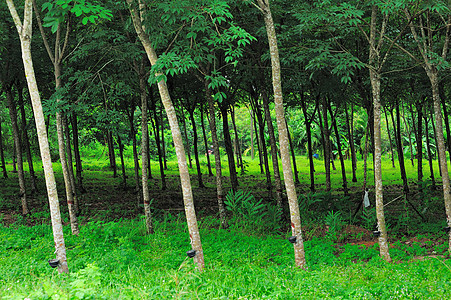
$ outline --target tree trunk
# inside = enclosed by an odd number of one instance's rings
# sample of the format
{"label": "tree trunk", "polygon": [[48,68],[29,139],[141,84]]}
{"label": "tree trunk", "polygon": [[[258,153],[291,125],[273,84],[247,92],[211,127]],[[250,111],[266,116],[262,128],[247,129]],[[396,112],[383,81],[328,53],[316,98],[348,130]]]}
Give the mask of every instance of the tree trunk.
{"label": "tree trunk", "polygon": [[194,117],[194,111],[190,111],[192,112],[189,112],[190,118],[191,124],[192,122],[193,134],[193,142],[195,159],[198,178],[199,188],[205,188],[205,186],[203,183],[201,170],[198,152],[198,143],[197,128]]}
{"label": "tree trunk", "polygon": [[325,97],[322,97],[322,102],[321,106],[322,114],[318,109],[321,130],[323,143],[324,159],[325,170],[326,180],[326,191],[331,191],[331,172],[330,168],[331,164],[330,151],[330,138],[328,122],[327,114],[327,110],[325,102],[326,102]]}
{"label": "tree trunk", "polygon": [[[197,264],[199,270],[202,271],[205,267],[202,247],[198,228],[190,179],[184,147],[175,109],[171,100],[167,86],[165,81],[159,80],[158,86],[162,102],[165,108],[169,122],[177,157],[180,175],[185,211],[192,248],[195,252],[194,259]],[[133,23],[138,36],[145,50],[152,67],[156,62],[158,57],[145,30],[145,28],[141,23],[140,13],[145,13],[141,10],[145,8],[140,1],[140,11],[136,8],[132,0],[127,0]],[[157,77],[162,74],[156,74]]]}
{"label": "tree trunk", "polygon": [[[136,130],[134,124],[134,115],[135,107],[134,104],[128,116],[130,125],[130,136],[132,140],[133,153],[134,165],[134,171],[135,187],[135,191],[138,196],[137,199],[138,202],[141,202],[141,194],[140,181],[139,170],[140,166],[139,165],[138,146],[137,147]],[[142,178],[141,176],[141,180],[142,182]]]}
{"label": "tree trunk", "polygon": [[406,119],[405,116],[405,108],[403,104],[401,104],[403,113],[402,116],[405,125],[407,129],[408,139],[409,143],[410,155],[411,153],[410,158],[412,166],[414,166],[413,148],[411,138],[411,132],[409,124]]}
{"label": "tree trunk", "polygon": [[[296,161],[295,152],[291,136],[289,129],[288,130],[288,136],[290,148],[290,151],[293,165],[293,169],[295,180],[295,184],[299,184],[300,183],[298,173],[297,165]],[[286,125],[288,129],[288,124],[286,124]]]}
{"label": "tree trunk", "polygon": [[73,163],[71,141],[69,129],[66,118],[64,118],[63,121],[63,125],[65,134],[66,144],[67,161],[68,167],[68,172],[72,190],[73,196],[74,205],[74,209],[77,216],[79,213],[79,201],[76,190],[76,183],[73,168]]}
{"label": "tree trunk", "polygon": [[[151,214],[150,199],[148,183],[148,167],[149,147],[148,116],[148,107],[147,94],[147,83],[144,74],[139,74],[139,80],[141,100],[141,129],[142,133],[141,144],[141,170],[142,190],[142,194],[144,205],[144,209],[146,224],[146,229],[148,234],[153,233],[152,216]],[[136,163],[135,166],[136,169]],[[163,175],[164,178],[164,172]]]}
{"label": "tree trunk", "polygon": [[31,193],[34,194],[37,190],[36,176],[34,170],[33,160],[30,147],[30,144],[27,132],[27,122],[25,112],[23,97],[23,92],[22,87],[17,86],[18,94],[19,106],[21,114],[22,126],[22,135],[25,148],[26,152],[30,175],[31,183]]}
{"label": "tree trunk", "polygon": [[126,173],[124,155],[124,145],[123,145],[119,134],[117,135],[118,145],[119,151],[121,164],[122,180],[122,184],[125,189],[126,187],[126,177],[127,179]]}
{"label": "tree trunk", "polygon": [[227,227],[225,206],[224,203],[224,197],[222,177],[221,158],[220,159],[219,144],[217,134],[215,111],[214,102],[211,90],[209,86],[210,82],[210,78],[204,81],[204,86],[209,109],[209,116],[208,120],[209,122],[212,139],[213,145],[213,151],[215,159],[216,182],[217,194],[217,198],[221,223],[221,227],[223,228]]}
{"label": "tree trunk", "polygon": [[7,102],[9,109],[9,113],[11,121],[12,128],[14,141],[14,147],[17,160],[17,166],[19,186],[19,195],[21,200],[22,210],[22,214],[25,215],[29,213],[26,195],[25,179],[24,175],[22,155],[22,149],[21,145],[20,140],[19,130],[17,122],[17,115],[16,106],[13,101],[13,97],[11,89],[11,85],[5,88]]}
{"label": "tree trunk", "polygon": [[300,218],[299,209],[290,161],[289,147],[288,142],[288,134],[285,120],[283,102],[280,68],[280,63],[275,29],[269,5],[269,0],[257,0],[264,17],[265,25],[268,38],[271,57],[272,73],[272,80],[273,84],[275,108],[279,137],[279,143],[285,184],[290,210],[292,233],[296,238],[293,244],[294,248],[296,266],[303,268],[306,267],[304,247]]}
{"label": "tree trunk", "polygon": [[[416,102],[417,116],[417,122],[416,126],[414,123],[414,130],[416,139],[417,155],[417,179],[419,184],[423,181],[423,168],[422,164],[423,154],[422,148],[423,150],[423,139],[422,141],[423,135],[422,129],[423,125],[422,123],[423,119],[423,104],[420,100]],[[413,109],[411,109],[412,119],[413,117]]]}
{"label": "tree trunk", "polygon": [[392,144],[392,140],[390,131],[388,118],[387,113],[385,108],[384,112],[386,123],[387,131],[389,139],[390,148],[391,154],[392,167],[395,168],[394,155],[393,147]]}
{"label": "tree trunk", "polygon": [[[59,153],[66,193],[66,196],[71,226],[71,230],[73,235],[79,235],[78,221],[75,210],[74,199],[74,193],[72,189],[72,184],[69,175],[65,152],[66,148],[64,139],[63,124],[63,117],[58,110],[56,113],[56,120],[58,143]],[[54,73],[56,86],[55,87],[57,92],[62,85],[61,78],[61,65],[57,60],[54,64]],[[56,102],[60,102],[59,97]],[[58,31],[60,31],[60,27],[58,27]]]}
{"label": "tree trunk", "polygon": [[258,125],[258,116],[256,112],[255,111],[259,108],[254,108],[253,113],[255,114],[253,118],[252,117],[253,121],[254,130],[256,134],[257,149],[259,158],[259,162],[260,172],[262,174],[266,173],[264,171],[264,163],[263,154],[261,137],[259,132]]}
{"label": "tree trunk", "polygon": [[154,133],[155,140],[157,147],[158,156],[161,182],[161,189],[166,191],[167,187],[165,177],[163,160],[164,160],[162,148],[160,140],[159,127],[158,117],[155,105],[153,103],[154,121],[155,122],[152,122]]}
{"label": "tree trunk", "polygon": [[160,119],[161,127],[160,125],[161,131],[161,136],[162,154],[163,162],[164,166],[164,170],[166,170],[168,169],[167,165],[166,148],[165,143],[164,126],[164,117],[162,111],[160,111]]}
{"label": "tree trunk", "polygon": [[356,154],[355,150],[354,141],[354,126],[353,122],[354,114],[354,107],[352,103],[351,105],[351,118],[349,118],[349,114],[348,111],[347,106],[345,106],[346,120],[348,134],[348,138],[351,152],[352,175],[352,182],[357,182],[356,172],[357,166]]}
{"label": "tree trunk", "polygon": [[[438,72],[437,68],[433,67],[427,73],[431,83],[434,109],[437,144],[437,148],[440,160],[440,167],[443,185],[444,200],[445,204],[445,209],[447,217],[447,226],[451,228],[451,201],[450,184],[447,161],[446,156],[445,144],[443,132],[442,118],[441,111],[441,104],[439,92],[438,81]],[[448,251],[451,252],[451,230],[448,234],[449,240]]]}
{"label": "tree trunk", "polygon": [[[431,122],[433,130],[434,137],[436,145],[437,156],[439,172],[440,177],[442,177],[442,173],[441,162],[442,157],[439,155],[438,148],[438,139],[436,127],[435,122],[437,122],[438,121],[434,120],[434,116],[435,112],[434,112],[431,117],[432,122]],[[445,153],[445,158],[446,156],[446,151]]]}
{"label": "tree trunk", "polygon": [[305,120],[306,131],[307,141],[307,148],[309,161],[310,183],[310,190],[313,194],[315,191],[315,180],[314,173],[315,171],[313,159],[312,139],[311,128],[311,122],[313,118],[308,117],[306,104],[303,93],[302,95],[301,93],[301,107],[303,111]]}
{"label": "tree trunk", "polygon": [[[333,125],[337,142],[337,149],[339,156],[341,166],[341,170],[343,183],[344,196],[348,196],[349,194],[347,183],[346,172],[343,155],[342,156],[341,147],[341,140],[336,120],[336,116],[333,121]],[[330,104],[328,106],[330,114],[332,115],[332,110]]]}
{"label": "tree trunk", "polygon": [[231,183],[233,192],[236,192],[238,187],[238,182],[236,170],[235,166],[234,155],[228,122],[227,105],[223,103],[219,105],[222,117],[223,129],[224,140],[225,148],[228,159],[228,163]]}
{"label": "tree trunk", "polygon": [[[278,160],[277,152],[277,148],[274,131],[275,131],[273,126],[269,108],[268,97],[265,90],[263,88],[262,93],[262,101],[265,117],[266,118],[271,148],[271,155],[273,167],[274,176],[276,191],[276,195],[277,207],[281,213],[283,208],[282,199],[282,185],[280,175]],[[286,122],[284,126],[288,128]],[[289,135],[289,132],[286,133]]]}
{"label": "tree trunk", "polygon": [[186,125],[185,118],[182,113],[182,116],[180,117],[183,128],[184,137],[186,144],[187,153],[188,159],[189,168],[192,169],[192,164],[191,151],[191,147],[190,140],[188,136]]}
{"label": "tree trunk", "polygon": [[72,126],[73,141],[74,147],[75,164],[76,168],[77,188],[82,193],[86,192],[86,191],[83,185],[82,168],[82,163],[79,149],[78,132],[78,123],[76,114],[73,111],[71,120]]}
{"label": "tree trunk", "polygon": [[449,121],[448,111],[445,99],[445,94],[443,90],[445,81],[447,80],[443,80],[441,84],[439,86],[439,94],[441,101],[442,106],[443,108],[443,112],[444,120],[447,136],[447,141],[446,146],[447,144],[448,152],[451,160],[451,132],[450,128]]}
{"label": "tree trunk", "polygon": [[2,131],[2,125],[1,127],[2,121],[0,117],[0,161],[2,165],[1,164],[2,170],[3,178],[8,178],[8,176],[6,168],[6,164],[4,154],[3,144]]}
{"label": "tree trunk", "polygon": [[250,122],[251,122],[250,126],[250,130],[251,146],[251,160],[253,161],[255,156],[254,143],[254,125],[253,112],[251,108],[250,111]]}
{"label": "tree trunk", "polygon": [[260,139],[260,148],[262,153],[261,153],[263,160],[266,178],[266,183],[268,192],[268,196],[271,200],[272,196],[272,192],[271,173],[270,173],[268,157],[267,149],[264,137],[264,131],[265,123],[263,119],[260,107],[258,103],[258,99],[255,99],[255,110],[258,122],[259,135]]}
{"label": "tree trunk", "polygon": [[[396,100],[396,128],[395,132],[396,136],[398,153],[398,159],[400,167],[401,177],[403,181],[403,187],[404,193],[408,193],[409,191],[406,173],[405,166],[402,141],[401,136],[401,126],[400,117],[399,104]],[[393,124],[395,124],[393,119]]]}
{"label": "tree trunk", "polygon": [[428,161],[430,173],[430,177],[432,182],[432,189],[435,189],[435,185],[436,185],[434,173],[433,164],[433,158],[430,143],[429,130],[428,126],[429,122],[428,121],[427,116],[429,113],[429,111],[427,111],[423,116],[425,123],[426,147],[427,146]]}
{"label": "tree trunk", "polygon": [[232,107],[231,111],[231,115],[232,125],[234,133],[235,139],[235,151],[237,159],[238,165],[241,169],[241,173],[242,175],[246,173],[245,172],[241,151],[239,139],[237,128],[235,120],[235,116],[234,107]]}
{"label": "tree trunk", "polygon": [[109,153],[109,157],[110,167],[113,171],[113,178],[116,178],[117,176],[117,168],[115,155],[114,142],[112,134],[113,133],[109,130],[106,131],[107,139],[107,144]]}
{"label": "tree trunk", "polygon": [[15,22],[18,33],[21,41],[22,57],[29,91],[31,98],[37,131],[40,149],[44,170],[49,201],[54,239],[56,251],[56,256],[59,261],[58,268],[59,272],[68,273],[68,269],[61,217],[59,209],[59,204],[55,180],[53,172],[49,146],[46,129],[45,120],[42,108],[39,92],[37,85],[33,67],[31,54],[32,20],[32,7],[31,0],[26,0],[24,8],[24,21],[22,25],[12,0],[7,0],[8,7]]}
{"label": "tree trunk", "polygon": [[207,151],[209,150],[206,132],[204,121],[204,112],[202,106],[200,110],[201,114],[201,125],[203,136],[204,143],[205,147],[205,151],[206,155],[208,172],[209,172],[209,176],[213,176],[210,159],[210,153]]}

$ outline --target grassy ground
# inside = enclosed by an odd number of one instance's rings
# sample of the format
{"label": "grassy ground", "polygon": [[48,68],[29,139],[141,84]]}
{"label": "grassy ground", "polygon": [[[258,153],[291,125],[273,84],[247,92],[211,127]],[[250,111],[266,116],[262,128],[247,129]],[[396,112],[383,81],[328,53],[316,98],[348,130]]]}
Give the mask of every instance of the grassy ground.
{"label": "grassy ground", "polygon": [[404,244],[396,246],[398,253],[393,256],[397,263],[388,264],[379,259],[377,246],[339,245],[329,238],[313,238],[305,243],[309,268],[306,272],[293,267],[293,252],[290,243],[279,234],[259,233],[250,234],[246,229],[233,227],[228,230],[217,229],[217,221],[212,218],[204,218],[200,225],[206,261],[206,270],[202,273],[197,272],[192,261],[184,255],[189,248],[188,234],[183,217],[175,217],[168,214],[156,221],[156,232],[152,235],[145,235],[145,228],[143,219],[124,220],[108,223],[97,221],[83,224],[80,237],[70,236],[69,227],[65,228],[70,275],[60,275],[48,266],[47,261],[52,256],[53,246],[50,226],[44,224],[31,227],[15,224],[9,227],[0,226],[0,299],[449,299],[451,295],[451,262],[440,257],[422,257],[421,247],[414,243],[409,246]]}
{"label": "grassy ground", "polygon": [[[9,171],[10,179],[0,179],[0,299],[275,299],[451,299],[451,264],[448,259],[446,235],[440,230],[445,226],[443,198],[439,189],[418,190],[415,179],[417,170],[405,161],[412,193],[402,198],[401,182],[398,169],[393,169],[389,161],[383,162],[384,190],[385,203],[393,202],[385,207],[391,247],[390,252],[395,263],[387,264],[379,258],[376,240],[371,233],[374,228],[375,216],[372,208],[353,214],[362,196],[363,161],[358,161],[358,183],[350,183],[352,190],[350,197],[344,197],[338,189],[342,183],[338,160],[332,175],[333,190],[331,194],[320,190],[324,187],[324,167],[321,160],[314,161],[319,193],[309,194],[308,161],[303,157],[297,157],[301,183],[297,186],[306,246],[308,271],[293,268],[293,250],[287,238],[290,234],[288,225],[279,223],[273,200],[267,194],[264,175],[259,173],[258,160],[247,159],[246,174],[239,177],[240,189],[250,191],[253,196],[229,203],[229,229],[219,229],[215,196],[215,178],[204,175],[207,188],[197,188],[196,176],[192,177],[193,190],[200,222],[201,234],[206,260],[206,270],[200,275],[185,254],[189,247],[189,240],[183,214],[183,207],[176,162],[168,161],[168,190],[161,192],[157,162],[152,163],[154,179],[149,180],[156,234],[146,236],[142,212],[142,206],[134,192],[132,161],[127,161],[127,186],[122,185],[120,176],[114,179],[104,156],[84,160],[84,180],[87,192],[81,195],[80,237],[71,236],[59,164],[54,164],[60,194],[70,275],[60,275],[48,266],[47,260],[53,258],[54,249],[41,166],[36,165],[40,193],[29,196],[32,214],[21,217],[16,175]],[[371,186],[372,171],[370,167],[368,178]],[[231,193],[227,200],[235,199]],[[420,214],[415,213],[414,206]]]}

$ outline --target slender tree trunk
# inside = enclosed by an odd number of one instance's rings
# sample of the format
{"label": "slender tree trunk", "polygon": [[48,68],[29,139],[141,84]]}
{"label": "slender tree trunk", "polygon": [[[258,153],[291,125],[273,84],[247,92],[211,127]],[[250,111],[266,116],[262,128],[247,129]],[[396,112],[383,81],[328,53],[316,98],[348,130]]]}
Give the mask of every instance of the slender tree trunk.
{"label": "slender tree trunk", "polygon": [[0,161],[2,165],[1,164],[2,170],[3,178],[8,178],[8,174],[7,174],[5,158],[4,153],[3,145],[2,130],[2,125],[1,127],[2,121],[0,117]]}
{"label": "slender tree trunk", "polygon": [[331,164],[330,151],[331,147],[330,146],[330,138],[328,121],[327,114],[327,110],[325,102],[326,102],[325,97],[323,97],[321,106],[322,110],[322,116],[319,110],[320,126],[322,134],[323,139],[324,161],[326,177],[326,191],[331,191],[331,172],[330,168]]}
{"label": "slender tree trunk", "polygon": [[31,54],[32,20],[32,5],[31,0],[26,0],[24,8],[24,20],[22,24],[12,1],[13,0],[7,0],[8,6],[15,23],[21,41],[22,57],[29,91],[31,98],[36,125],[40,149],[44,170],[49,201],[54,239],[56,251],[56,256],[59,261],[58,268],[59,272],[68,273],[68,269],[63,231],[59,208],[59,204],[55,180],[52,166],[44,116],[33,67]]}
{"label": "slender tree trunk", "polygon": [[387,131],[389,139],[389,142],[391,154],[392,167],[395,168],[394,155],[394,153],[392,144],[392,140],[390,131],[388,118],[387,113],[385,108],[384,112],[386,123]]}
{"label": "slender tree trunk", "polygon": [[199,186],[201,188],[205,188],[205,186],[203,183],[201,170],[198,152],[198,143],[197,128],[194,117],[194,111],[190,112],[189,111],[190,118],[191,124],[192,122],[193,134],[193,142],[195,159]]}
{"label": "slender tree trunk", "polygon": [[[198,228],[190,179],[184,147],[175,109],[171,100],[167,86],[165,81],[161,80],[158,84],[161,99],[166,111],[170,126],[177,157],[180,175],[185,211],[192,250],[194,250],[194,259],[200,271],[205,268],[203,251]],[[155,64],[158,58],[143,24],[141,24],[141,18],[140,14],[144,12],[144,4],[140,2],[140,10],[134,5],[133,0],[127,0],[133,23],[138,36],[145,50],[151,65]],[[157,77],[162,74],[156,74]]]}
{"label": "slender tree trunk", "polygon": [[[333,125],[337,142],[337,149],[339,156],[341,167],[341,169],[343,184],[344,195],[348,197],[349,193],[347,183],[346,172],[343,155],[341,149],[341,140],[336,120],[336,116],[333,121]],[[332,110],[330,105],[328,105],[329,111],[332,116]]]}
{"label": "slender tree trunk", "polygon": [[443,112],[445,127],[447,135],[446,145],[448,149],[448,152],[451,160],[451,132],[450,128],[448,110],[445,99],[445,95],[443,89],[443,85],[447,81],[443,80],[441,85],[439,85],[439,94],[441,101]]}
{"label": "slender tree trunk", "polygon": [[251,160],[253,161],[255,156],[254,143],[254,126],[253,112],[251,108],[250,111],[250,122],[251,122],[250,126],[250,130],[251,146]]}
{"label": "slender tree trunk", "polygon": [[[141,129],[142,133],[141,144],[141,166],[142,194],[144,205],[144,209],[146,224],[146,229],[149,234],[154,232],[152,223],[152,219],[150,203],[150,199],[148,183],[149,176],[148,175],[149,140],[148,123],[148,112],[147,87],[146,79],[144,74],[140,74],[139,78],[141,101]],[[135,166],[136,169],[136,163]],[[164,172],[163,175],[164,178]]]}
{"label": "slender tree trunk", "polygon": [[264,163],[263,154],[261,137],[259,132],[258,125],[258,116],[256,112],[256,110],[259,108],[255,108],[253,112],[255,115],[253,118],[253,122],[254,130],[256,134],[257,149],[258,151],[259,161],[260,173],[262,174],[266,173],[264,171]]}
{"label": "slender tree trunk", "polygon": [[438,148],[438,138],[437,134],[436,125],[435,125],[437,121],[435,120],[434,119],[435,112],[434,112],[431,117],[434,136],[436,146],[437,156],[439,172],[440,177],[442,177],[442,173],[441,162],[442,157],[439,155]]}
{"label": "slender tree trunk", "polygon": [[269,5],[269,0],[257,0],[263,14],[268,38],[271,57],[272,73],[272,80],[273,84],[275,108],[279,137],[279,142],[284,178],[290,211],[292,233],[296,238],[293,244],[294,248],[296,266],[303,268],[306,267],[304,247],[299,210],[290,160],[288,140],[288,133],[285,120],[283,102],[280,68],[280,62],[279,58],[276,34],[274,25]]}
{"label": "slender tree trunk", "polygon": [[112,132],[109,130],[108,129],[106,133],[107,135],[107,142],[109,153],[110,168],[113,170],[113,178],[116,178],[117,176],[117,168],[115,155],[114,142]]}
{"label": "slender tree trunk", "polygon": [[22,146],[21,146],[19,130],[17,122],[17,115],[16,106],[13,101],[13,97],[11,89],[11,86],[5,88],[7,102],[9,109],[9,113],[11,121],[12,128],[14,141],[14,147],[16,155],[17,160],[17,164],[19,187],[19,195],[21,200],[22,210],[22,214],[25,215],[29,213],[28,205],[27,201],[26,192],[25,179],[23,167],[22,152]]}
{"label": "slender tree trunk", "polygon": [[[422,163],[423,157],[423,144],[422,146],[423,140],[423,131],[422,133],[423,127],[422,129],[423,125],[422,123],[423,119],[423,103],[420,101],[416,102],[417,116],[417,122],[416,127],[414,123],[414,130],[416,139],[417,155],[417,179],[420,184],[423,180],[423,167]],[[412,119],[413,119],[414,114],[413,109],[411,109]]]}
{"label": "slender tree trunk", "polygon": [[[275,130],[273,126],[269,108],[268,97],[265,90],[263,88],[262,93],[262,100],[265,117],[267,121],[268,130],[271,148],[271,155],[273,167],[274,176],[276,191],[276,195],[277,207],[281,212],[283,208],[282,199],[282,185],[279,168],[277,152],[277,147],[275,137],[275,133],[274,135]],[[288,128],[286,122],[284,126]],[[290,132],[287,132],[288,137]]]}
{"label": "slender tree trunk", "polygon": [[71,139],[68,125],[67,120],[65,117],[63,120],[63,124],[66,142],[66,150],[67,156],[68,172],[70,181],[73,195],[74,207],[74,209],[77,216],[79,213],[79,201],[78,196],[76,190],[76,183],[73,168],[73,161],[72,154]]}
{"label": "slender tree trunk", "polygon": [[[134,124],[134,116],[135,106],[133,105],[128,117],[129,118],[130,128],[130,136],[132,140],[133,155],[134,163],[134,171],[135,187],[135,191],[138,196],[137,199],[138,202],[141,202],[142,197],[141,199],[142,194],[141,193],[140,183],[139,168],[140,170],[139,161],[138,150],[136,135],[136,130]],[[142,178],[141,176],[141,180],[142,182]]]}
{"label": "slender tree trunk", "polygon": [[[406,193],[407,194],[409,190],[408,185],[405,167],[405,163],[404,158],[402,141],[401,136],[401,129],[400,114],[398,102],[396,102],[397,109],[396,110],[396,128],[395,132],[397,143],[398,159],[400,167],[401,177],[403,181],[403,187],[404,193]],[[395,125],[394,120],[392,120],[394,125],[395,128]]]}
{"label": "slender tree trunk", "polygon": [[86,192],[86,191],[83,185],[82,168],[82,164],[79,147],[78,134],[78,123],[76,114],[73,111],[71,120],[72,126],[73,141],[74,147],[75,164],[76,168],[77,188],[82,193]]}
{"label": "slender tree trunk", "polygon": [[229,126],[228,122],[227,105],[223,103],[219,105],[222,117],[223,129],[224,140],[225,148],[227,154],[230,177],[233,192],[236,192],[238,187],[238,182],[233,150],[231,139]]}
{"label": "slender tree trunk", "polygon": [[255,110],[258,122],[259,135],[261,143],[262,157],[263,159],[266,178],[266,183],[268,192],[268,196],[271,200],[272,196],[272,188],[271,175],[269,167],[268,155],[264,137],[264,130],[265,124],[262,115],[260,107],[257,102],[258,101],[256,98],[256,108]]}
{"label": "slender tree trunk", "polygon": [[245,171],[242,157],[241,153],[241,149],[239,139],[236,123],[235,118],[234,106],[231,110],[231,115],[232,125],[235,137],[235,150],[238,164],[241,169],[241,174],[245,174]]}
{"label": "slender tree trunk", "polygon": [[27,132],[27,122],[25,112],[23,97],[23,92],[22,87],[17,86],[18,94],[19,106],[21,114],[22,126],[22,135],[27,157],[27,160],[29,168],[31,183],[31,193],[34,194],[37,190],[36,176],[34,170],[33,160],[30,147],[30,144]]}
{"label": "slender tree trunk", "polygon": [[346,126],[348,129],[348,134],[349,146],[351,149],[351,153],[352,175],[352,182],[357,182],[357,173],[356,175],[357,167],[357,159],[355,154],[354,137],[354,106],[355,105],[351,104],[351,119],[349,119],[349,115],[348,108],[345,102],[346,122]]}
{"label": "slender tree trunk", "polygon": [[301,107],[303,111],[305,120],[306,131],[307,141],[307,148],[309,161],[310,183],[310,190],[313,194],[315,191],[315,180],[314,173],[315,171],[313,159],[313,148],[312,143],[311,124],[312,118],[308,118],[306,103],[303,98],[304,96],[305,95],[301,95],[302,99],[301,100]]}
{"label": "slender tree trunk", "polygon": [[405,108],[403,104],[401,104],[403,113],[402,116],[405,125],[407,129],[408,139],[409,143],[410,155],[411,153],[410,158],[412,166],[414,166],[413,148],[411,138],[411,132],[409,124],[406,119],[405,116]]}
{"label": "slender tree trunk", "polygon": [[160,111],[160,119],[161,127],[160,125],[161,131],[161,136],[162,154],[163,162],[164,166],[164,170],[166,170],[168,169],[167,164],[166,150],[164,130],[164,117],[162,111]]}
{"label": "slender tree trunk", "polygon": [[[441,104],[439,92],[438,79],[438,70],[434,67],[429,70],[428,75],[431,83],[435,118],[436,135],[437,141],[437,145],[438,155],[440,159],[440,167],[442,179],[445,207],[447,218],[447,223],[448,227],[451,227],[451,201],[450,184],[447,161],[446,156],[445,144],[443,132],[442,118],[441,111]],[[451,230],[448,234],[449,240],[448,251],[451,252]]]}
{"label": "slender tree trunk", "polygon": [[17,169],[16,156],[16,152],[14,144],[14,140],[13,143],[13,169],[12,173],[17,173]]}
{"label": "slender tree trunk", "polygon": [[155,106],[153,111],[154,113],[154,122],[152,122],[154,132],[155,140],[157,147],[158,156],[161,182],[161,188],[162,190],[166,190],[167,188],[164,170],[164,165],[163,160],[164,160],[162,148],[160,140],[158,116],[157,113]]}
{"label": "slender tree trunk", "polygon": [[429,131],[428,124],[429,124],[428,121],[427,116],[429,112],[427,111],[423,116],[425,123],[426,131],[425,129],[427,151],[428,157],[428,161],[430,173],[430,177],[432,182],[432,189],[435,189],[435,185],[436,185],[434,173],[433,164],[433,158],[430,143]]}
{"label": "slender tree trunk", "polygon": [[180,117],[183,128],[184,137],[186,144],[187,153],[188,159],[188,164],[190,169],[192,169],[193,165],[192,167],[191,149],[190,139],[189,139],[186,126],[185,117],[183,116],[181,117]]}
{"label": "slender tree trunk", "polygon": [[121,139],[119,134],[117,135],[118,145],[119,151],[121,164],[122,180],[122,184],[125,189],[126,186],[126,173],[124,155],[124,146]]}
{"label": "slender tree trunk", "polygon": [[[63,176],[65,185],[66,195],[72,234],[77,236],[79,233],[78,222],[74,205],[74,193],[72,189],[72,185],[70,180],[65,151],[66,149],[64,138],[63,125],[63,117],[58,110],[56,113],[56,118],[57,132],[59,153]],[[62,86],[61,77],[61,66],[57,59],[54,64],[55,88],[57,90]],[[60,99],[57,99],[57,102],[60,102]],[[61,29],[58,27],[58,31]],[[54,57],[58,59],[58,56]],[[57,41],[59,40],[57,37]]]}
{"label": "slender tree trunk", "polygon": [[[295,180],[295,184],[299,184],[300,183],[298,173],[297,165],[296,161],[295,152],[291,136],[289,129],[288,130],[288,136],[290,148],[290,151],[293,165],[293,169]],[[288,124],[286,124],[286,125],[288,129]]]}
{"label": "slender tree trunk", "polygon": [[212,139],[213,145],[213,151],[215,159],[216,182],[217,194],[217,198],[221,223],[221,227],[227,227],[225,206],[224,203],[224,197],[222,177],[221,158],[220,159],[219,144],[217,134],[216,122],[214,102],[211,90],[209,86],[210,81],[209,79],[204,81],[204,87],[208,104],[208,108],[209,116],[208,120],[209,122]]}
{"label": "slender tree trunk", "polygon": [[204,143],[205,147],[205,151],[207,160],[207,166],[208,168],[209,176],[213,176],[210,159],[210,155],[208,151],[209,150],[206,132],[204,121],[204,112],[202,108],[200,109],[201,115],[201,125],[203,136]]}

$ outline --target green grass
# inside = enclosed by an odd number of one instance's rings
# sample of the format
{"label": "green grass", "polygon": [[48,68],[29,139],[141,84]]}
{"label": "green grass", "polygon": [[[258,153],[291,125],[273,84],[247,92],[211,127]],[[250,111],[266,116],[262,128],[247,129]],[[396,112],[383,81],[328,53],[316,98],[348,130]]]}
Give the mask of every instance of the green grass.
{"label": "green grass", "polygon": [[368,248],[351,245],[340,246],[325,238],[315,238],[305,243],[309,269],[305,271],[293,267],[293,251],[290,243],[277,234],[254,235],[237,229],[227,230],[215,229],[217,221],[211,218],[205,218],[200,225],[207,269],[202,273],[196,271],[193,261],[184,255],[189,248],[187,229],[183,217],[167,215],[155,222],[156,233],[152,235],[145,235],[145,225],[142,219],[124,220],[108,223],[98,221],[82,224],[80,237],[71,236],[69,227],[64,227],[70,275],[58,275],[57,271],[49,267],[47,260],[53,257],[53,245],[51,227],[45,224],[31,227],[15,224],[10,227],[0,226],[0,299],[228,299],[448,299],[451,295],[451,275],[450,262],[441,258],[432,258],[421,261],[406,261],[413,257],[408,251],[416,247],[398,248],[404,254],[404,261],[392,264],[385,263],[378,256],[377,245]]}

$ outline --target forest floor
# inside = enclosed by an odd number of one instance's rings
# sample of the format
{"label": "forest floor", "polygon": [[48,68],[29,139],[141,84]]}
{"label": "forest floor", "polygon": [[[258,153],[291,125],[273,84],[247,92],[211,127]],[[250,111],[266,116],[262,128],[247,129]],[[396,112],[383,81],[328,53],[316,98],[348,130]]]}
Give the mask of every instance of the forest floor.
{"label": "forest floor", "polygon": [[[70,271],[70,277],[56,277],[46,262],[54,251],[45,186],[42,173],[38,174],[38,194],[27,193],[31,213],[26,216],[21,216],[16,174],[9,172],[10,178],[0,180],[0,269],[5,270],[0,273],[0,299],[45,299],[62,297],[69,299],[99,298],[130,299],[257,299],[307,299],[350,298],[383,299],[393,298],[446,299],[451,297],[451,271],[447,235],[442,231],[445,226],[443,197],[438,183],[433,190],[429,181],[419,187],[411,177],[409,182],[410,192],[404,195],[397,173],[389,168],[385,170],[384,200],[391,256],[395,264],[388,264],[380,260],[377,239],[373,234],[375,224],[374,195],[369,179],[371,208],[356,210],[363,198],[362,177],[355,183],[350,183],[350,196],[344,196],[341,187],[340,169],[333,171],[332,192],[324,192],[324,177],[318,165],[316,175],[317,193],[309,193],[308,172],[304,169],[300,170],[300,183],[297,188],[302,221],[308,272],[301,272],[293,267],[292,248],[287,239],[290,234],[287,207],[281,222],[274,209],[274,199],[268,194],[265,177],[251,163],[247,174],[239,176],[239,189],[252,192],[253,197],[244,200],[251,208],[246,211],[238,209],[228,211],[228,228],[220,229],[217,210],[215,178],[203,175],[205,188],[198,188],[197,176],[192,174],[193,191],[207,267],[202,275],[196,273],[194,264],[185,255],[189,245],[181,191],[176,166],[169,164],[167,172],[167,189],[162,191],[159,175],[149,180],[155,235],[146,235],[143,217],[143,206],[134,186],[134,175],[130,170],[125,186],[120,176],[114,178],[106,163],[88,161],[84,168],[84,193],[79,193],[80,210],[79,221],[81,233],[78,237],[71,235],[62,179],[58,174],[58,164],[55,165]],[[251,210],[261,198],[264,207],[255,211]],[[224,176],[226,190],[230,190],[230,181]]]}

